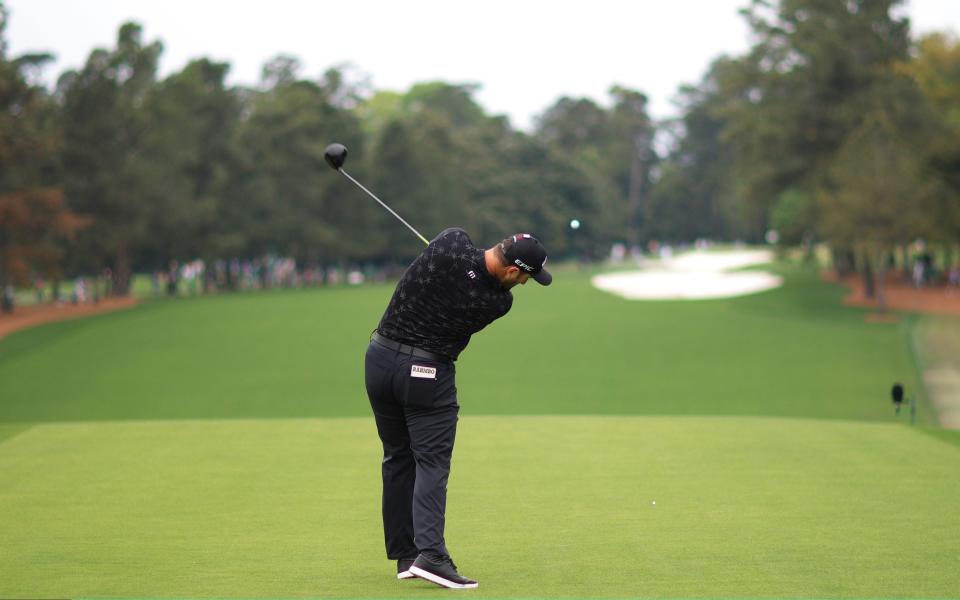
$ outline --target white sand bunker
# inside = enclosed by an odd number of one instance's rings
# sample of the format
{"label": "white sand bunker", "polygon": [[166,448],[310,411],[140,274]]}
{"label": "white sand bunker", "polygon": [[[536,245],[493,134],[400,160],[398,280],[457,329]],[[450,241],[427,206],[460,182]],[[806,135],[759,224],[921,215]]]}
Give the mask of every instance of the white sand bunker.
{"label": "white sand bunker", "polygon": [[782,286],[783,278],[766,272],[754,271],[730,273],[726,271],[748,266],[771,263],[773,259],[772,252],[764,250],[739,250],[726,252],[716,251],[697,251],[659,262],[650,268],[639,271],[606,274],[593,277],[592,282],[595,287],[631,300],[703,299],[735,297],[759,292]]}

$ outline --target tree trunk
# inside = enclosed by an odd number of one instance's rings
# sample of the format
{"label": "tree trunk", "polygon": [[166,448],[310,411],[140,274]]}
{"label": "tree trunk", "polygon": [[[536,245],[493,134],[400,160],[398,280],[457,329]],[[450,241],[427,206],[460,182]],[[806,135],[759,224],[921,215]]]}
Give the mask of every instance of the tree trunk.
{"label": "tree trunk", "polygon": [[630,177],[628,194],[627,217],[627,242],[629,248],[638,247],[640,242],[640,217],[642,209],[643,165],[639,155],[635,152],[631,165]]}
{"label": "tree trunk", "polygon": [[814,236],[809,233],[805,233],[802,238],[803,258],[803,264],[812,264],[816,261]]}
{"label": "tree trunk", "polygon": [[643,207],[643,191],[646,181],[646,168],[651,157],[651,134],[644,128],[632,130],[632,140],[633,146],[628,193],[627,232],[627,242],[631,248],[639,246],[642,226],[649,220],[640,218],[643,216],[649,217],[649,206]]}
{"label": "tree trunk", "polygon": [[869,256],[865,256],[864,259],[863,273],[864,281],[864,289],[865,297],[871,299],[876,298],[876,288],[873,270]]}
{"label": "tree trunk", "polygon": [[876,297],[878,305],[878,309],[879,313],[884,314],[886,310],[885,287],[885,278],[887,267],[885,262],[882,257],[884,254],[880,253],[881,258],[876,273]]}
{"label": "tree trunk", "polygon": [[125,244],[121,243],[117,249],[113,271],[113,283],[112,290],[114,296],[124,297],[129,295],[131,274],[131,262],[128,249]]}
{"label": "tree trunk", "polygon": [[834,264],[838,277],[844,277],[852,274],[856,271],[854,267],[855,263],[853,259],[851,250],[845,249],[832,249],[833,259]]}
{"label": "tree trunk", "polygon": [[13,303],[8,299],[7,292],[7,280],[6,269],[3,268],[4,255],[0,251],[0,310],[4,313],[12,313],[14,308]]}

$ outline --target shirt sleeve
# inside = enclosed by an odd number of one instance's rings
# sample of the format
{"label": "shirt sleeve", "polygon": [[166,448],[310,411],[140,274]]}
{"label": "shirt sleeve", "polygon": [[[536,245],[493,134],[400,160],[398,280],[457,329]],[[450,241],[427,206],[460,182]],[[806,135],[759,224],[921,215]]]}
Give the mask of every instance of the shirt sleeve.
{"label": "shirt sleeve", "polygon": [[441,273],[447,273],[452,271],[458,266],[469,259],[473,244],[466,231],[460,228],[447,228],[431,241],[424,253],[428,269]]}

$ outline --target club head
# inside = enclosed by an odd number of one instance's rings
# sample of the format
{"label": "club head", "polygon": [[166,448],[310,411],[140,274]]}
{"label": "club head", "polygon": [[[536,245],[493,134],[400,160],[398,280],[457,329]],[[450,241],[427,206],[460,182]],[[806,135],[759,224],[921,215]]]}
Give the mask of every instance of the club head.
{"label": "club head", "polygon": [[345,162],[348,153],[347,149],[344,145],[337,143],[332,143],[325,148],[324,157],[328,165],[335,170],[339,170]]}

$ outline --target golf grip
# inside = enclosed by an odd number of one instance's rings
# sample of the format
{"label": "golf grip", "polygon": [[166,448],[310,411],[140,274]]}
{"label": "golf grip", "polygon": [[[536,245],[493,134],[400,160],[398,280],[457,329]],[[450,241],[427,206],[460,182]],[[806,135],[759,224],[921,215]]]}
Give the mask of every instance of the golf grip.
{"label": "golf grip", "polygon": [[374,194],[366,188],[341,168],[337,170],[374,199],[407,227],[422,241],[427,245],[429,245],[429,241],[425,238],[413,227],[382,201]]}

